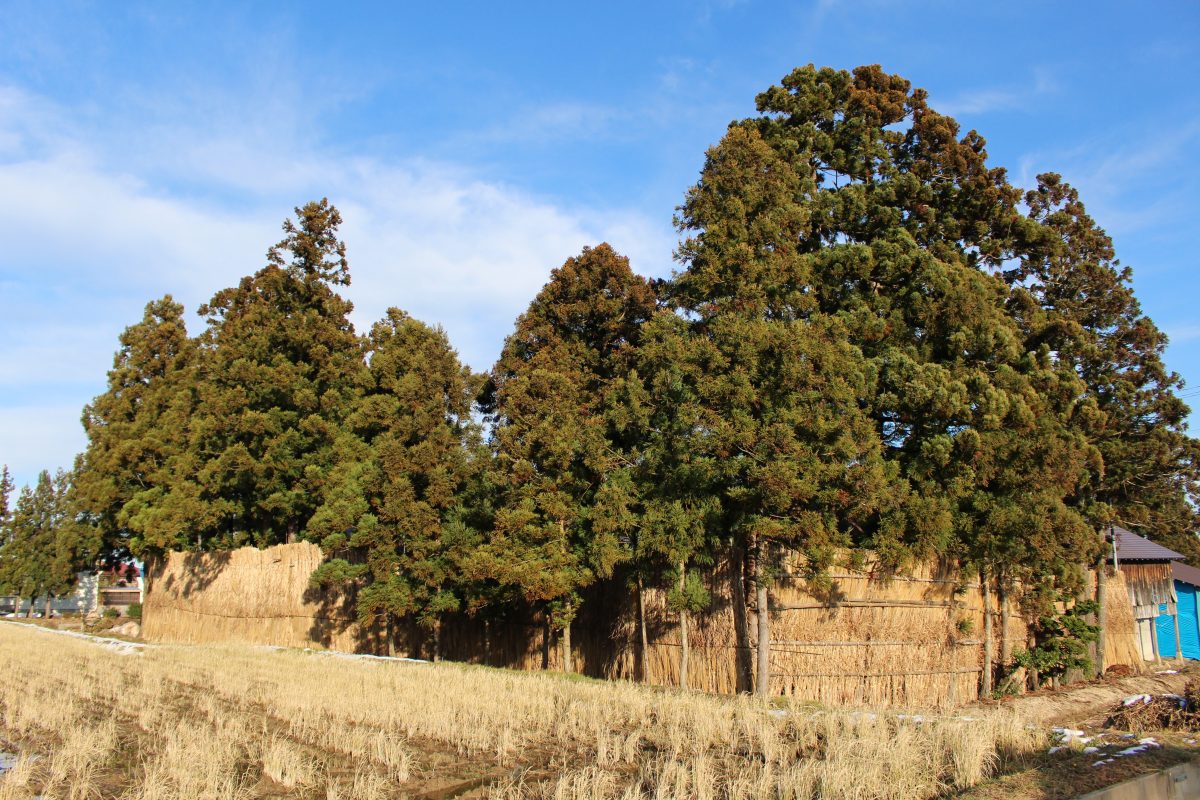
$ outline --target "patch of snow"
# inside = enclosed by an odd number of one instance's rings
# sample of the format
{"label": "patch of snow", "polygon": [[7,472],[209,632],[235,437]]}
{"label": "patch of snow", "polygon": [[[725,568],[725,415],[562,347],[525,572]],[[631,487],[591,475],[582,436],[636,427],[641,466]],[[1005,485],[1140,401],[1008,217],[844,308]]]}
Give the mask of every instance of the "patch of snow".
{"label": "patch of snow", "polygon": [[1086,747],[1083,751],[1084,754],[1092,754],[1100,752],[1100,748],[1093,746],[1089,747]]}
{"label": "patch of snow", "polygon": [[1148,704],[1153,700],[1152,695],[1146,694],[1139,694],[1124,698],[1122,705],[1128,707],[1137,704],[1137,703]]}
{"label": "patch of snow", "polygon": [[1179,670],[1170,669],[1166,669],[1168,670],[1163,670],[1157,671],[1153,674],[1161,675],[1178,674]]}
{"label": "patch of snow", "polygon": [[428,660],[405,657],[399,657],[383,656],[371,654],[349,653],[331,650],[312,650],[305,647],[305,652],[323,656],[340,658],[350,660],[385,662],[430,663]]}
{"label": "patch of snow", "polygon": [[787,711],[782,709],[769,709],[768,714],[774,717],[781,718],[787,716]]}
{"label": "patch of snow", "polygon": [[40,632],[46,634],[66,636],[84,640],[121,650],[138,650],[155,646],[141,642],[132,642],[124,640],[73,631],[55,629],[21,623],[0,620],[4,624],[18,625],[26,629]]}

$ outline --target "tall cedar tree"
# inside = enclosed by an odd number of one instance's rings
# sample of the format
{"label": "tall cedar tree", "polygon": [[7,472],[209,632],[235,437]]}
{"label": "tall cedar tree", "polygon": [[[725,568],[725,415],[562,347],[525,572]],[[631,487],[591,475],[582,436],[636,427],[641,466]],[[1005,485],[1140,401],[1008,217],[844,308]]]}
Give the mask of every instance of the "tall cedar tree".
{"label": "tall cedar tree", "polygon": [[1091,413],[1079,416],[1078,425],[1099,454],[1074,501],[1094,527],[1117,521],[1195,559],[1200,559],[1200,547],[1194,533],[1200,526],[1196,503],[1200,497],[1200,443],[1186,434],[1189,408],[1176,394],[1184,386],[1178,375],[1167,370],[1161,358],[1168,340],[1142,311],[1131,287],[1131,270],[1116,259],[1112,241],[1087,213],[1077,191],[1052,172],[1038,176],[1038,187],[1025,194],[1029,217],[1040,224],[1018,267],[1005,272],[1018,294],[1018,310],[1035,304],[1041,314],[1022,313],[1032,346],[1046,346],[1077,373],[1085,385]]}
{"label": "tall cedar tree", "polygon": [[9,471],[7,465],[3,465],[0,469],[0,544],[4,542],[5,531],[9,520],[10,512],[10,507],[9,505],[11,494],[14,488],[14,484]]}
{"label": "tall cedar tree", "polygon": [[[916,556],[955,552],[973,561],[992,558],[976,537],[980,520],[1000,501],[1013,528],[1037,544],[1022,549],[1028,569],[1060,574],[1096,543],[1062,499],[1077,485],[1087,447],[1066,425],[1079,389],[1072,375],[1044,352],[1027,353],[1020,327],[1007,309],[1008,288],[993,270],[1011,254],[1024,220],[1015,207],[1020,194],[1007,183],[1003,170],[987,167],[983,140],[973,131],[960,138],[957,123],[927,107],[924,92],[874,66],[847,72],[809,67],[796,70],[757,99],[760,116],[733,124],[722,142],[710,152],[700,183],[688,194],[679,225],[694,235],[680,248],[685,270],[675,280],[675,297],[706,327],[721,317],[740,317],[755,324],[792,325],[811,331],[809,343],[796,339],[794,358],[805,359],[836,341],[846,348],[846,364],[830,371],[852,376],[842,397],[821,388],[821,373],[813,372],[816,401],[848,421],[843,430],[866,455],[880,442],[888,467],[871,471],[870,491],[847,491],[857,503],[829,514],[828,528],[844,536],[820,535],[815,542],[850,542],[874,549],[886,569]],[[767,405],[749,390],[726,410],[760,411]],[[760,393],[767,387],[760,374],[742,380]],[[1030,472],[1030,462],[1048,458],[1052,466]],[[837,454],[855,469],[873,463]],[[873,431],[853,434],[864,415]],[[830,551],[826,546],[815,553],[817,567]],[[815,484],[833,489],[826,475]]]}
{"label": "tall cedar tree", "polygon": [[706,437],[716,427],[700,397],[709,358],[720,358],[705,339],[691,335],[687,321],[669,309],[663,309],[642,326],[635,373],[616,379],[609,413],[622,432],[631,433],[636,444],[629,459],[631,466],[620,471],[610,483],[619,488],[610,495],[630,501],[625,508],[600,510],[596,524],[619,522],[619,534],[630,540],[637,591],[641,664],[645,666],[648,644],[643,592],[646,581],[668,584],[668,607],[678,614],[680,649],[679,686],[687,689],[690,652],[689,615],[709,606],[710,597],[693,566],[715,564],[720,546],[720,504],[711,492],[720,466]]}
{"label": "tall cedar tree", "polygon": [[0,550],[0,591],[29,598],[29,616],[34,612],[33,601],[40,596],[46,601],[45,611],[49,614],[51,598],[69,593],[75,583],[77,570],[94,559],[95,553],[85,548],[70,513],[70,474],[60,469],[53,479],[47,471],[40,472],[35,488],[24,487],[18,497],[8,528],[8,536]]}
{"label": "tall cedar tree", "polygon": [[[480,544],[480,535],[467,521],[460,495],[478,464],[470,458],[479,440],[478,426],[471,420],[471,407],[479,382],[459,360],[442,329],[429,327],[392,308],[385,319],[373,326],[369,339],[369,377],[365,391],[346,420],[337,448],[339,457],[324,502],[310,521],[309,534],[323,537],[322,547],[337,556],[321,566],[311,580],[318,585],[333,585],[369,579],[356,598],[360,620],[385,619],[392,648],[394,621],[410,615],[432,633],[432,657],[440,659],[439,634],[442,615],[462,608],[469,583],[463,576],[463,563]],[[353,563],[344,552],[349,548],[365,552],[365,563]]]}
{"label": "tall cedar tree", "polygon": [[297,221],[284,221],[285,238],[267,252],[268,265],[233,288],[220,291],[199,311],[209,324],[201,339],[202,357],[196,414],[191,423],[191,446],[200,456],[195,482],[200,489],[201,520],[210,525],[206,535],[216,546],[269,545],[300,538],[320,501],[334,457],[334,442],[357,391],[362,369],[361,346],[347,317],[353,306],[335,291],[351,282],[345,246],[336,236],[342,217],[325,199],[295,209]]}
{"label": "tall cedar tree", "polygon": [[142,320],[123,331],[108,379],[108,390],[84,408],[82,420],[88,442],[73,483],[74,503],[81,520],[103,533],[110,556],[119,558],[128,552],[139,556],[152,549],[184,549],[194,542],[190,535],[204,520],[197,503],[182,501],[199,493],[183,485],[194,469],[187,438],[190,418],[195,406],[195,344],[187,335],[182,307],[169,295],[147,304]]}
{"label": "tall cedar tree", "polygon": [[656,301],[651,285],[631,271],[627,260],[604,243],[564,262],[518,320],[484,389],[481,406],[492,422],[496,482],[501,496],[490,541],[482,554],[488,572],[501,583],[517,586],[529,601],[541,605],[552,615],[554,627],[562,632],[563,668],[572,672],[570,626],[580,602],[580,589],[607,575],[629,554],[610,518],[613,510],[624,505],[629,476],[616,478],[629,463],[630,440],[604,413],[616,381],[626,376],[632,367],[641,325],[654,314]]}

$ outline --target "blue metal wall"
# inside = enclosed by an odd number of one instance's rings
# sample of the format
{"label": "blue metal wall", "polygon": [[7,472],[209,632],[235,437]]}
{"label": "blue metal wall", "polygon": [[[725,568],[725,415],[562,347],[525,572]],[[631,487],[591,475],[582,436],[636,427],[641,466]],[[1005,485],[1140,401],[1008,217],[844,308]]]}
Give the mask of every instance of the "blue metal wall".
{"label": "blue metal wall", "polygon": [[1180,637],[1183,657],[1191,659],[1200,659],[1200,616],[1197,612],[1197,587],[1177,581],[1175,583],[1178,599]]}
{"label": "blue metal wall", "polygon": [[[1182,654],[1185,658],[1200,660],[1200,614],[1198,614],[1197,587],[1176,580],[1175,585],[1178,601],[1179,626]],[[1176,647],[1174,623],[1170,615],[1163,613],[1155,619],[1160,656],[1164,658],[1174,658],[1176,654]],[[1166,612],[1166,604],[1160,604],[1160,611]]]}
{"label": "blue metal wall", "polygon": [[1157,630],[1157,642],[1159,654],[1162,658],[1174,658],[1176,654],[1176,647],[1173,616],[1166,613],[1167,604],[1159,604],[1160,615],[1155,619]]}

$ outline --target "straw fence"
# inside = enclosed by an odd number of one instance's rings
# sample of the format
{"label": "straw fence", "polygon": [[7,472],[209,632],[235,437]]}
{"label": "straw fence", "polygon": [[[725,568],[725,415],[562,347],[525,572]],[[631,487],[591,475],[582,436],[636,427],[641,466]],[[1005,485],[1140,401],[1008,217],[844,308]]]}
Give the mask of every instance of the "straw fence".
{"label": "straw fence", "polygon": [[1105,629],[1105,665],[1125,664],[1140,672],[1145,664],[1142,658],[1139,645],[1133,607],[1128,600],[1129,596],[1123,571],[1115,571],[1108,575],[1105,591],[1108,599],[1106,603],[1107,617]]}
{"label": "straw fence", "polygon": [[[882,576],[842,569],[833,573],[832,589],[815,595],[797,575],[782,575],[771,592],[771,691],[836,705],[948,706],[977,699],[984,658],[984,605],[979,580],[966,580],[947,565],[928,565],[902,575]],[[381,624],[358,625],[352,592],[317,591],[307,585],[310,574],[322,561],[321,549],[309,542],[267,548],[200,554],[175,553],[148,565],[148,584],[144,606],[144,635],[151,640],[179,642],[233,642],[431,657],[430,633],[414,624],[398,624],[391,632],[391,647]],[[664,591],[647,587],[642,596],[649,647],[642,653],[635,586],[625,579],[614,579],[591,588],[571,629],[575,670],[594,677],[639,680],[643,658],[649,681],[663,686],[678,684],[681,650],[676,613],[668,610]],[[741,569],[726,562],[702,574],[713,600],[710,610],[692,616],[689,631],[689,684],[695,689],[726,694],[751,688],[756,608],[737,603],[746,586]],[[556,633],[533,609],[508,609],[502,614],[449,617],[439,636],[439,652],[446,659],[522,669],[561,668],[561,650]],[[1108,663],[1137,663],[1131,611],[1115,602],[1109,616]],[[1023,647],[1027,634],[1019,611],[1009,608],[1009,647]],[[1001,615],[995,592],[991,598],[994,659],[1001,660]],[[1108,582],[1110,597],[1124,597],[1120,575]]]}

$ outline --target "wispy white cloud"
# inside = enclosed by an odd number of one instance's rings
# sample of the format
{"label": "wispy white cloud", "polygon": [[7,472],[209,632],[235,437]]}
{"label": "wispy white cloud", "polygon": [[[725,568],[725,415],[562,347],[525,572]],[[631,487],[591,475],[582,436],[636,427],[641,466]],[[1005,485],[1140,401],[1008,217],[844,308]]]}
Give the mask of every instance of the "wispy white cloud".
{"label": "wispy white cloud", "polygon": [[1059,82],[1049,69],[1043,67],[1034,70],[1028,81],[1020,85],[969,90],[945,99],[934,97],[930,104],[940,113],[952,116],[980,115],[998,111],[1009,111],[1031,108],[1038,101],[1059,91]]}
{"label": "wispy white cloud", "polygon": [[627,114],[614,107],[591,103],[571,102],[557,102],[535,107],[522,108],[503,123],[487,127],[475,134],[474,138],[494,142],[542,143],[562,139],[586,140],[609,136],[623,120],[627,118]]}
{"label": "wispy white cloud", "polygon": [[1176,325],[1167,327],[1166,333],[1172,345],[1181,345],[1186,343],[1200,341],[1200,324],[1194,324],[1182,323]]}
{"label": "wispy white cloud", "polygon": [[1027,153],[1021,160],[1018,177],[1022,185],[1031,187],[1037,173],[1047,170],[1059,172],[1079,190],[1090,212],[1110,233],[1125,235],[1178,225],[1195,187],[1174,180],[1175,172],[1167,167],[1179,161],[1200,142],[1200,118],[1182,119],[1174,126],[1165,129],[1155,121],[1126,125],[1121,129],[1083,142],[1071,149]]}
{"label": "wispy white cloud", "polygon": [[[356,306],[353,321],[362,330],[394,304],[431,323],[443,325],[465,360],[478,370],[490,366],[514,320],[556,267],[584,246],[606,240],[631,257],[636,269],[661,273],[669,269],[673,237],[668,219],[652,221],[628,210],[568,207],[480,177],[467,166],[411,159],[343,158],[287,134],[238,136],[234,130],[162,128],[158,140],[135,153],[118,137],[88,137],[78,119],[43,99],[11,89],[1,90],[0,148],[0,211],[14,235],[0,253],[0,283],[14,288],[0,296],[0,339],[6,342],[0,374],[0,463],[8,463],[20,481],[31,481],[39,468],[67,465],[84,443],[78,420],[80,407],[101,389],[120,330],[135,321],[146,301],[170,291],[192,311],[214,292],[262,266],[265,250],[280,238],[279,224],[295,204],[326,195],[343,211],[353,282],[347,293]],[[547,124],[586,125],[589,111],[551,113]],[[50,404],[28,402],[28,398],[54,398]]]}

